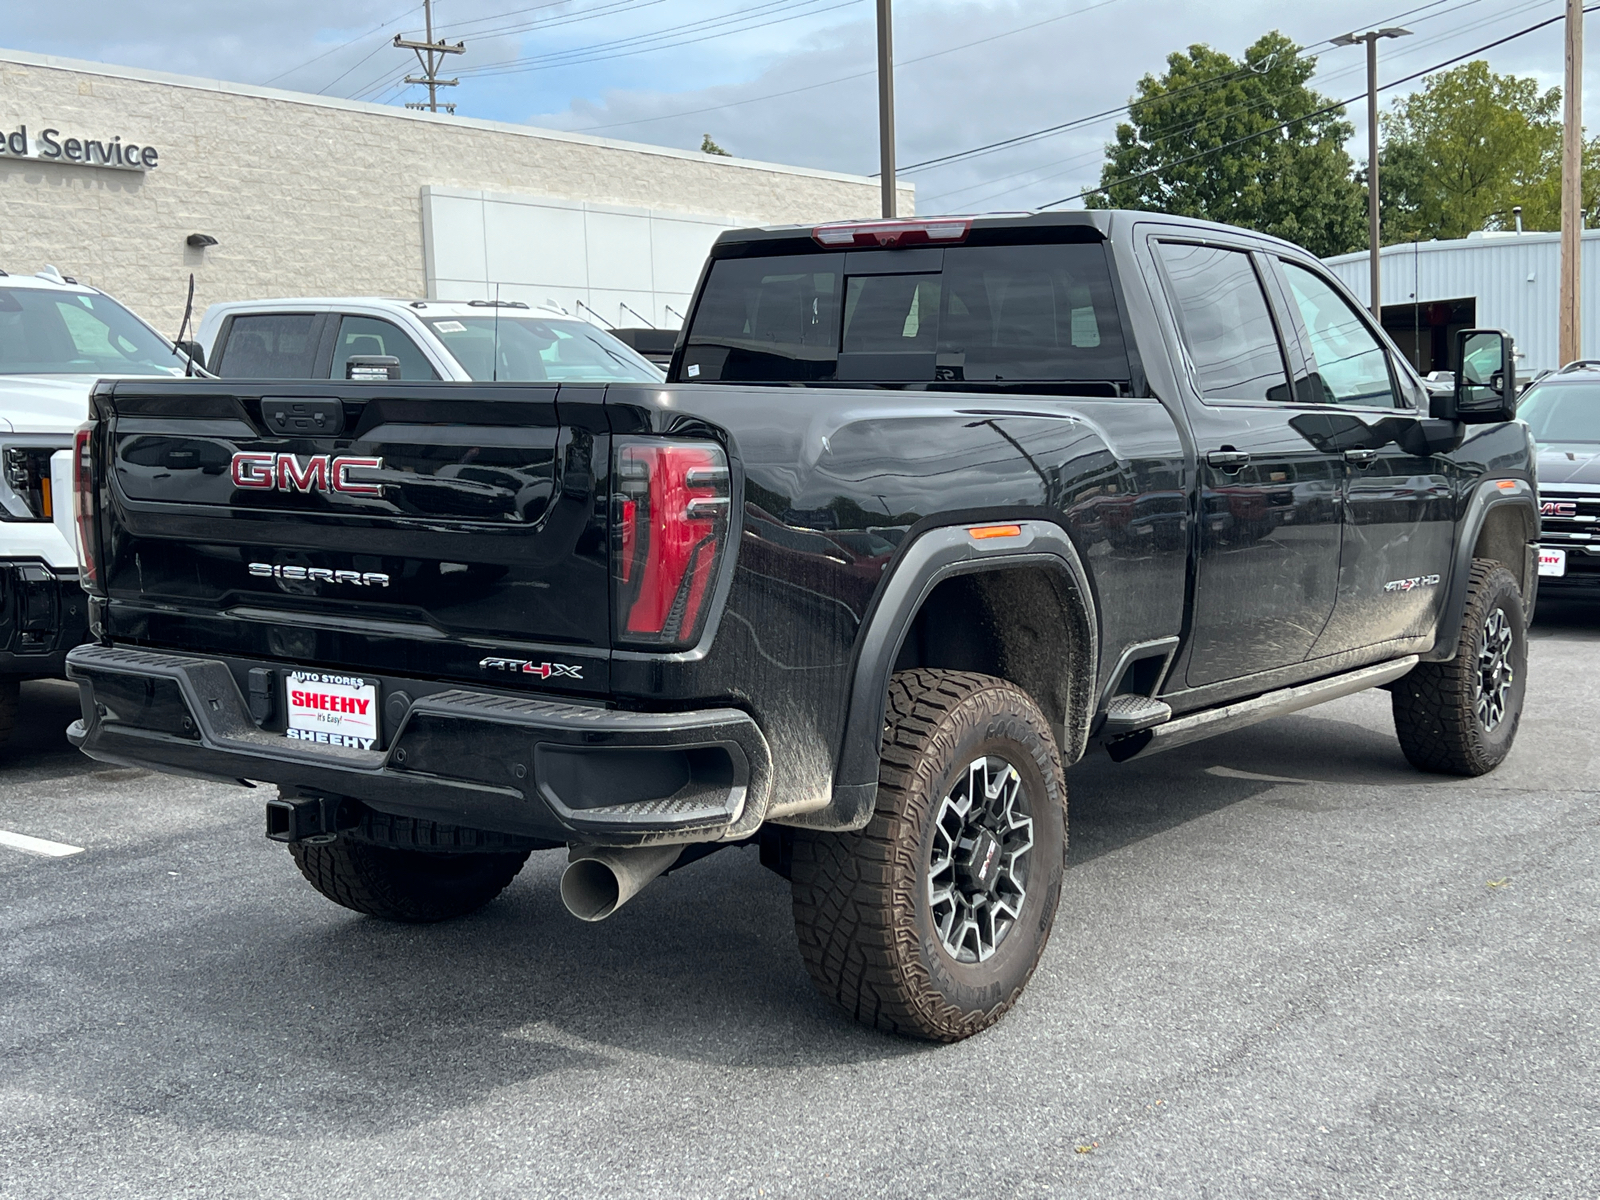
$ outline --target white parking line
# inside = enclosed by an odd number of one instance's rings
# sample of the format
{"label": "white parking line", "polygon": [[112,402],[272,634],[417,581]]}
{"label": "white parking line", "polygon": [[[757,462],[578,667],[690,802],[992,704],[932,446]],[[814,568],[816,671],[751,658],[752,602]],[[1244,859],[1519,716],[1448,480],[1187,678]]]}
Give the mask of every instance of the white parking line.
{"label": "white parking line", "polygon": [[0,846],[6,846],[25,852],[50,857],[65,857],[84,852],[84,848],[33,837],[0,829]]}

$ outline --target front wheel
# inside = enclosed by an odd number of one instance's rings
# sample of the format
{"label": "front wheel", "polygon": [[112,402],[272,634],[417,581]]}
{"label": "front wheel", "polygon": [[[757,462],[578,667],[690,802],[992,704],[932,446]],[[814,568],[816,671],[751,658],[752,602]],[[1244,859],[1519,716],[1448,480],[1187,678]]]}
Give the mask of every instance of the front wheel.
{"label": "front wheel", "polygon": [[971,673],[919,668],[892,677],[875,813],[865,829],[852,833],[796,833],[791,871],[794,913],[802,957],[817,987],[865,1025],[937,1041],[957,1041],[993,1025],[1015,1003],[1038,963],[1051,931],[1061,889],[1066,845],[1065,780],[1050,726],[1028,695],[1006,680]]}
{"label": "front wheel", "polygon": [[1526,686],[1526,619],[1518,580],[1503,566],[1490,560],[1474,560],[1455,657],[1449,662],[1420,664],[1392,686],[1392,705],[1398,738],[1408,761],[1423,771],[1466,776],[1482,775],[1498,766],[1510,751],[1517,733]]}

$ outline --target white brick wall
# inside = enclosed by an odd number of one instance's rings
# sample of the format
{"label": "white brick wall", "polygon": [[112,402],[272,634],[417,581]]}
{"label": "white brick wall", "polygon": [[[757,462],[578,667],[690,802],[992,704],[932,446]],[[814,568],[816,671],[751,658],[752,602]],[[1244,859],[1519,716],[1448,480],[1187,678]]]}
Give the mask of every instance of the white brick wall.
{"label": "white brick wall", "polygon": [[[801,223],[878,215],[879,191],[874,180],[282,92],[0,50],[0,137],[25,124],[32,138],[47,127],[68,135],[133,141],[158,147],[161,165],[146,174],[0,157],[0,270],[29,274],[49,263],[120,298],[170,336],[177,331],[189,272],[196,276],[196,315],[214,301],[301,295],[425,295],[421,188],[431,185],[724,215],[739,224]],[[217,237],[219,245],[200,251],[184,245],[196,231]],[[912,189],[903,188],[900,208],[912,212]]]}

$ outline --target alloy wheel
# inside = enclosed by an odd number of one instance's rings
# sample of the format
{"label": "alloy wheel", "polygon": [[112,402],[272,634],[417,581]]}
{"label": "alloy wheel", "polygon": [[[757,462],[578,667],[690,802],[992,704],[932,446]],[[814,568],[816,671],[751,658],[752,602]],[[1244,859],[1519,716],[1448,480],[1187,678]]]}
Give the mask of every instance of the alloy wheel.
{"label": "alloy wheel", "polygon": [[945,950],[960,963],[977,963],[989,960],[1019,918],[1026,898],[1033,824],[1029,800],[1017,769],[1003,758],[989,754],[970,763],[941,802],[936,816],[927,886],[932,918]]}
{"label": "alloy wheel", "polygon": [[1495,608],[1485,619],[1480,640],[1475,705],[1477,718],[1485,732],[1491,732],[1505,719],[1511,690],[1515,681],[1515,669],[1512,662],[1514,639],[1511,624],[1502,608]]}

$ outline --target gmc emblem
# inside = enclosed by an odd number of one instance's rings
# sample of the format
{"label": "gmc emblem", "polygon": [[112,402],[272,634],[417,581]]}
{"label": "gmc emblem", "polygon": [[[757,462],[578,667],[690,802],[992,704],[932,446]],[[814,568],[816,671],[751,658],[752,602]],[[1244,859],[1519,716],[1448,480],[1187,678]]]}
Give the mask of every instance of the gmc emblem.
{"label": "gmc emblem", "polygon": [[1558,501],[1542,501],[1540,507],[1541,516],[1552,517],[1573,517],[1577,515],[1577,503],[1573,501],[1562,502]]}
{"label": "gmc emblem", "polygon": [[384,492],[382,483],[364,482],[350,476],[352,471],[381,469],[384,461],[376,457],[313,455],[303,463],[298,456],[290,453],[254,452],[236,452],[231,459],[231,480],[240,489],[269,491],[336,492],[352,495],[381,496]]}

